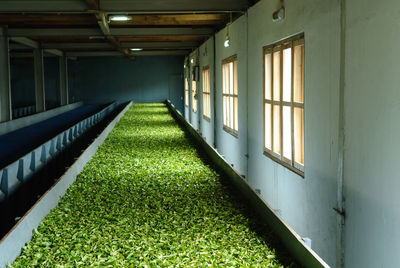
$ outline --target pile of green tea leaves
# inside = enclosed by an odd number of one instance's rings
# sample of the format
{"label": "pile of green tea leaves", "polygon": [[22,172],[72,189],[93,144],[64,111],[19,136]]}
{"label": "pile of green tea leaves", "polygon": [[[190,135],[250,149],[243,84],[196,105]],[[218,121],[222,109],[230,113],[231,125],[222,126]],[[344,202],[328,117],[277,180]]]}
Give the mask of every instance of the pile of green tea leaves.
{"label": "pile of green tea leaves", "polygon": [[224,266],[281,267],[294,265],[285,253],[279,254],[272,248],[269,239],[275,240],[269,230],[251,213],[243,200],[237,199],[228,186],[221,182],[221,178],[212,167],[204,162],[193,144],[173,119],[164,104],[133,104],[122,118],[61,200],[59,204],[42,222],[35,232],[32,239],[23,249],[22,253],[11,266],[15,267],[38,266],[42,267],[67,266],[151,267]]}

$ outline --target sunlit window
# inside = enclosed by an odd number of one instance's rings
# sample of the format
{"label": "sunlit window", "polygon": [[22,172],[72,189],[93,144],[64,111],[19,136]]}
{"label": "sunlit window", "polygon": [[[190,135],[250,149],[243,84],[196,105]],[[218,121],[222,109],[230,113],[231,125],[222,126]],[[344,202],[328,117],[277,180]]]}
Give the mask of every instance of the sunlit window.
{"label": "sunlit window", "polygon": [[203,116],[206,120],[210,121],[211,113],[210,92],[210,70],[208,66],[206,67],[204,67],[202,72],[203,92]]}
{"label": "sunlit window", "polygon": [[223,92],[222,96],[223,100],[223,129],[228,132],[235,136],[239,135],[238,134],[238,93],[237,70],[237,60],[236,56],[232,56],[222,61],[222,80]]}
{"label": "sunlit window", "polygon": [[264,153],[276,161],[288,167],[301,175],[304,175],[304,36],[301,35],[264,48],[264,141]]}
{"label": "sunlit window", "polygon": [[197,97],[198,99],[197,92],[197,83],[194,79],[192,82],[192,108],[193,112],[197,112]]}
{"label": "sunlit window", "polygon": [[185,105],[188,106],[189,106],[189,87],[188,80],[189,79],[185,78]]}

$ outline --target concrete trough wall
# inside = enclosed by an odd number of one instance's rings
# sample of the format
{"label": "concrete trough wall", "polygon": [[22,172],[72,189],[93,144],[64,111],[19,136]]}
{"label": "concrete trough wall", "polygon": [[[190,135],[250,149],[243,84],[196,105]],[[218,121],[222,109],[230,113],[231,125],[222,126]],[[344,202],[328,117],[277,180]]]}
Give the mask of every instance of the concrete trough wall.
{"label": "concrete trough wall", "polygon": [[0,202],[6,199],[14,193],[20,186],[28,181],[33,175],[36,172],[45,166],[47,162],[55,157],[71,144],[87,130],[100,121],[117,107],[117,103],[113,103],[108,106],[99,112],[79,122],[51,139],[4,168],[0,172]]}
{"label": "concrete trough wall", "polygon": [[[115,125],[130,107],[132,103],[129,103],[102,132],[57,182],[54,186],[47,191],[37,202],[18,222],[14,227],[0,242],[0,268],[2,268],[13,262],[19,255],[25,243],[31,240],[33,230],[38,227],[43,218],[58,204],[59,200],[65,193],[68,188],[75,180],[77,176],[83,169],[86,164],[93,156],[99,147],[104,141]],[[62,138],[69,135],[74,136],[74,133],[79,133],[84,131],[85,127],[98,121],[115,108],[116,104],[112,104],[93,116],[77,124],[70,129],[68,133],[62,133]],[[41,148],[45,151],[44,155],[49,156],[53,143],[53,148],[57,148],[57,143],[58,137],[54,137],[49,143],[45,149]]]}
{"label": "concrete trough wall", "polygon": [[[77,108],[82,106],[84,102],[78,102],[60,107],[54,109],[39,113],[24,117],[13,120],[0,123],[0,136],[16,130],[48,119],[66,112]],[[33,109],[35,109],[35,106],[29,106],[13,110],[13,114],[17,114],[19,116],[23,116],[23,114],[27,114]]]}

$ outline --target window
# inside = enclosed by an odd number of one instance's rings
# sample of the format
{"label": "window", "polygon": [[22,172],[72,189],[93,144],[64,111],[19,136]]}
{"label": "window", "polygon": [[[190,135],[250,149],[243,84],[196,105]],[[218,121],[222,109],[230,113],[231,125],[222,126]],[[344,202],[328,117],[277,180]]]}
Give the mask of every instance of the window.
{"label": "window", "polygon": [[197,84],[195,80],[193,80],[192,83],[192,108],[193,112],[197,112],[197,92],[196,94],[197,88]]}
{"label": "window", "polygon": [[263,58],[264,62],[264,145],[264,154],[294,171],[303,176],[304,174],[304,36],[301,35],[294,38],[288,39],[281,42],[264,48]]}
{"label": "window", "polygon": [[189,89],[188,80],[189,79],[185,78],[185,106],[189,106]]}
{"label": "window", "polygon": [[208,121],[210,121],[211,115],[210,93],[210,70],[208,66],[206,67],[204,67],[202,72],[203,86],[203,117]]}
{"label": "window", "polygon": [[222,93],[223,101],[223,129],[228,132],[235,136],[239,135],[238,134],[238,94],[237,71],[237,59],[236,55],[223,60],[222,63],[222,76],[223,95]]}

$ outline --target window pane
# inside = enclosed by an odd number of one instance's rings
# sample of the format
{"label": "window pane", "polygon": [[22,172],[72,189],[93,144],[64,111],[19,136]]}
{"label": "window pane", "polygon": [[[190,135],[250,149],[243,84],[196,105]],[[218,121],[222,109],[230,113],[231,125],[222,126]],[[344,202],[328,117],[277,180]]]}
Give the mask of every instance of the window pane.
{"label": "window pane", "polygon": [[272,69],[271,62],[271,54],[266,54],[265,57],[265,86],[264,84],[265,92],[265,99],[271,100],[271,73]]}
{"label": "window pane", "polygon": [[226,65],[225,63],[222,67],[222,79],[223,89],[223,93],[227,93],[226,86],[227,86],[226,73]]}
{"label": "window pane", "polygon": [[278,52],[274,52],[273,65],[273,96],[274,100],[280,100],[280,88],[281,84],[280,69],[280,51],[276,51]]}
{"label": "window pane", "polygon": [[238,130],[238,97],[234,97],[234,116],[235,120],[234,124],[235,122],[234,129],[237,130]]}
{"label": "window pane", "polygon": [[229,74],[229,94],[233,94],[234,78],[233,65],[232,61],[230,64],[229,62],[229,72],[228,70]]}
{"label": "window pane", "polygon": [[283,101],[290,102],[291,100],[291,94],[292,74],[292,49],[288,48],[283,50]]}
{"label": "window pane", "polygon": [[295,107],[294,110],[294,131],[295,161],[299,163],[304,165],[304,109]]}
{"label": "window pane", "polygon": [[293,76],[294,82],[294,101],[296,102],[303,103],[304,101],[304,45],[299,45],[294,47],[294,78]]}
{"label": "window pane", "polygon": [[264,121],[265,133],[265,138],[264,136],[265,142],[265,148],[267,148],[271,150],[271,128],[271,104],[267,103],[266,102],[265,107]]}
{"label": "window pane", "polygon": [[274,105],[273,108],[273,151],[279,154],[281,153],[281,149],[280,132],[280,106],[278,105]]}
{"label": "window pane", "polygon": [[238,93],[238,88],[237,73],[237,61],[234,61],[233,64],[234,66],[233,71],[234,81],[234,85],[233,94],[237,95]]}
{"label": "window pane", "polygon": [[283,121],[282,119],[283,125],[283,141],[282,139],[283,145],[283,156],[291,161],[292,157],[292,142],[291,135],[292,137],[291,122],[291,107],[289,106],[283,106]]}
{"label": "window pane", "polygon": [[229,97],[229,100],[230,104],[229,102],[230,111],[229,109],[230,113],[229,111],[230,116],[229,127],[233,129],[234,128],[233,124],[234,120],[234,112],[233,97]]}

